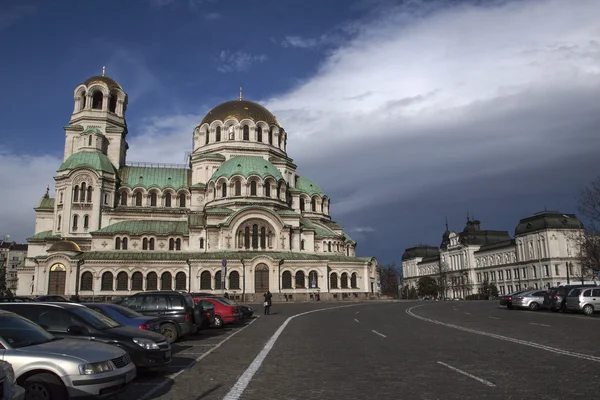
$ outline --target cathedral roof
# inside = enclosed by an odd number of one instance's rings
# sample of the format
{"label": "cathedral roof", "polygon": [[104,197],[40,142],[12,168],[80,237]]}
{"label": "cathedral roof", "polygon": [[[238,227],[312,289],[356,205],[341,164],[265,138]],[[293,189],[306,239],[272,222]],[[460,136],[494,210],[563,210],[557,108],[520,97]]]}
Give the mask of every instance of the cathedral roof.
{"label": "cathedral roof", "polygon": [[305,177],[298,175],[296,175],[296,189],[301,192],[309,195],[310,196],[317,194],[323,197],[324,193],[318,184],[310,180]]}
{"label": "cathedral roof", "polygon": [[79,246],[75,242],[67,240],[63,240],[55,243],[46,251],[49,252],[81,252],[81,250]]}
{"label": "cathedral roof", "polygon": [[90,78],[89,78],[83,82],[84,85],[89,86],[92,84],[96,83],[100,83],[105,85],[109,87],[110,88],[117,88],[122,90],[122,88],[118,82],[111,78],[106,76],[95,76]]}
{"label": "cathedral roof", "polygon": [[515,229],[515,235],[521,235],[545,229],[567,229],[571,230],[582,229],[584,228],[583,223],[579,220],[575,214],[564,214],[557,211],[545,211],[534,214],[533,216],[521,220]]}
{"label": "cathedral roof", "polygon": [[237,156],[228,160],[219,166],[212,175],[211,180],[216,180],[222,177],[230,178],[234,175],[241,175],[246,178],[252,175],[257,175],[264,179],[269,176],[278,181],[283,178],[280,172],[273,164],[261,157],[255,156]]}
{"label": "cathedral roof", "polygon": [[189,174],[190,170],[187,168],[148,166],[126,166],[121,168],[119,173],[121,181],[121,185],[132,189],[138,187],[143,187],[147,189],[154,187],[162,189],[169,187],[175,190],[189,187]]}
{"label": "cathedral roof", "polygon": [[83,151],[72,154],[61,165],[57,171],[62,171],[80,168],[90,168],[94,170],[115,174],[116,170],[107,156],[100,152],[96,151]]}
{"label": "cathedral roof", "polygon": [[275,116],[263,106],[253,102],[245,100],[233,100],[218,105],[208,112],[201,122],[200,125],[207,123],[209,124],[216,120],[225,121],[230,118],[234,118],[240,121],[244,119],[249,119],[255,122],[262,121],[270,125],[280,125]]}
{"label": "cathedral roof", "polygon": [[135,221],[124,221],[106,226],[99,230],[91,233],[97,235],[107,234],[110,235],[119,233],[120,234],[141,235],[145,234],[168,235],[187,235],[189,232],[187,221],[175,221],[153,220],[139,220]]}

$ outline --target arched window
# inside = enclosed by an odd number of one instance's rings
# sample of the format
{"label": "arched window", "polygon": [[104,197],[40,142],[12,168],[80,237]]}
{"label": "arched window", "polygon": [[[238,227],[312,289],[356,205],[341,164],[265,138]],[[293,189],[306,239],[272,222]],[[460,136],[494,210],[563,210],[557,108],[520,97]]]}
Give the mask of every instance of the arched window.
{"label": "arched window", "polygon": [[227,196],[227,186],[225,182],[223,182],[221,188],[222,191],[221,196],[222,198],[226,198]]}
{"label": "arched window", "polygon": [[78,226],[78,215],[74,215],[73,218],[73,223],[72,228],[73,230],[77,230]]}
{"label": "arched window", "polygon": [[124,291],[128,290],[129,277],[128,276],[126,272],[123,271],[118,273],[116,280],[116,290],[120,291]]}
{"label": "arched window", "polygon": [[127,193],[124,191],[122,191],[120,197],[120,205],[122,206],[126,206],[127,204]]}
{"label": "arched window", "polygon": [[229,289],[232,290],[240,289],[240,276],[238,272],[236,271],[231,271],[229,275]]}
{"label": "arched window", "polygon": [[305,288],[305,275],[303,271],[297,271],[295,275],[295,288]]}
{"label": "arched window", "polygon": [[282,289],[292,289],[292,279],[291,272],[289,271],[285,271],[282,275]]}
{"label": "arched window", "polygon": [[209,132],[210,132],[208,128],[205,133],[205,144],[209,144],[209,134],[210,136]]}
{"label": "arched window", "polygon": [[127,250],[128,240],[127,238],[122,238],[122,250]]}
{"label": "arched window", "polygon": [[61,219],[61,215],[58,216],[57,226],[57,230],[60,231],[61,229],[61,224],[62,220]]}
{"label": "arched window", "polygon": [[165,196],[165,207],[171,207],[171,193],[166,193]]}
{"label": "arched window", "polygon": [[214,279],[214,286],[215,290],[219,290],[222,288],[221,285],[222,274],[221,271],[217,271],[215,274]]}
{"label": "arched window", "polygon": [[262,127],[258,126],[260,127],[257,127],[257,140],[258,142],[262,142],[263,141],[262,136]]}
{"label": "arched window", "polygon": [[92,202],[92,188],[93,187],[89,186],[87,188],[87,197],[86,201],[89,203]]}
{"label": "arched window", "polygon": [[303,198],[300,198],[300,210],[301,212],[305,211],[305,202]]}
{"label": "arched window", "polygon": [[161,290],[172,290],[172,277],[171,273],[167,272],[163,272],[161,276]]}
{"label": "arched window", "polygon": [[281,128],[278,135],[277,134],[278,143],[278,147],[281,147],[281,143],[283,132],[283,131]]}
{"label": "arched window", "polygon": [[73,189],[73,202],[78,202],[79,200],[79,186],[77,185],[75,185]]}
{"label": "arched window", "polygon": [[135,196],[135,205],[138,206],[142,206],[142,194],[141,192],[137,192]]}
{"label": "arched window", "polygon": [[154,272],[150,272],[147,274],[146,281],[146,290],[157,290],[158,288],[158,278],[156,273]]}
{"label": "arched window", "polygon": [[89,135],[88,138],[88,146],[92,146],[92,135]]}
{"label": "arched window", "polygon": [[249,126],[247,125],[246,124],[243,128],[243,140],[249,141]]}
{"label": "arched window", "polygon": [[80,193],[80,200],[81,202],[85,202],[86,188],[86,184],[84,183],[81,184]]}
{"label": "arched window", "polygon": [[81,275],[80,290],[85,291],[89,291],[93,290],[93,276],[91,272],[87,271]]}
{"label": "arched window", "polygon": [[244,247],[245,249],[249,249],[250,247],[250,229],[249,227],[245,227],[244,232]]}
{"label": "arched window", "polygon": [[273,129],[274,128],[270,127],[268,135],[268,140],[269,144],[273,145]]}
{"label": "arched window", "polygon": [[186,206],[186,197],[185,193],[181,193],[179,196],[179,207],[185,208]]}
{"label": "arched window", "polygon": [[86,92],[85,91],[81,93],[80,98],[80,110],[84,110],[86,106],[86,102],[87,98]]}
{"label": "arched window", "polygon": [[303,238],[300,242],[300,250],[305,250],[305,241]]}
{"label": "arched window", "polygon": [[178,237],[175,241],[175,250],[181,250],[181,239],[179,238]]}
{"label": "arched window", "polygon": [[113,113],[117,112],[116,111],[117,103],[118,97],[117,99],[117,94],[113,92],[113,93],[110,94],[109,103],[109,111]]}
{"label": "arched window", "polygon": [[220,142],[221,140],[221,129],[222,128],[218,127],[216,129],[216,142]]}
{"label": "arched window", "polygon": [[257,194],[257,185],[256,181],[252,180],[250,184],[250,193],[252,196],[256,196]]}
{"label": "arched window", "polygon": [[200,276],[200,289],[203,290],[210,290],[212,289],[211,284],[211,276],[210,272],[206,271],[203,271]]}
{"label": "arched window", "polygon": [[352,288],[357,288],[357,274],[352,272],[350,281],[351,287]]}
{"label": "arched window", "polygon": [[312,212],[316,212],[316,200],[317,199],[313,198],[311,200],[311,210]]}
{"label": "arched window", "polygon": [[135,290],[139,291],[143,290],[143,276],[141,272],[137,271],[132,274],[131,281],[131,290]]}
{"label": "arched window", "polygon": [[115,240],[115,248],[116,250],[120,250],[121,246],[121,238],[117,237]]}
{"label": "arched window", "polygon": [[173,238],[170,238],[169,241],[169,250],[174,250],[175,248],[175,242]]}
{"label": "arched window", "polygon": [[92,109],[102,109],[103,97],[103,93],[100,91],[95,91],[92,97]]}
{"label": "arched window", "polygon": [[270,198],[271,196],[271,187],[270,182],[266,182],[264,186],[265,194],[266,197]]}
{"label": "arched window", "polygon": [[346,273],[342,273],[341,278],[341,288],[343,289],[347,289],[348,287],[348,274]]}
{"label": "arched window", "polygon": [[309,272],[309,282],[310,288],[318,288],[318,275],[317,271],[314,270]]}
{"label": "arched window", "polygon": [[84,215],[84,220],[83,225],[84,229],[88,229],[89,227],[89,217],[88,215]]}
{"label": "arched window", "polygon": [[234,185],[235,187],[235,196],[241,196],[241,181],[237,180],[236,180]]}
{"label": "arched window", "polygon": [[152,192],[150,195],[150,205],[154,207],[158,206],[157,205],[157,194],[156,192]]}
{"label": "arched window", "polygon": [[148,250],[148,240],[147,238],[143,238],[142,243],[142,250]]}
{"label": "arched window", "polygon": [[332,250],[332,246],[331,248],[332,243],[330,242],[328,242],[328,252],[331,252]]}
{"label": "arched window", "polygon": [[330,288],[333,289],[338,289],[338,277],[337,273],[331,273],[330,276]]}
{"label": "arched window", "polygon": [[267,248],[266,247],[266,231],[265,227],[261,227],[260,234],[260,247],[263,249]]}
{"label": "arched window", "polygon": [[155,241],[154,238],[150,238],[149,241],[149,250],[154,250]]}
{"label": "arched window", "polygon": [[256,224],[255,223],[252,227],[252,247],[253,249],[257,249],[259,244],[258,229],[258,225]]}
{"label": "arched window", "polygon": [[113,289],[113,274],[110,272],[105,272],[102,274],[101,281],[101,290],[104,291],[112,291]]}
{"label": "arched window", "polygon": [[184,272],[178,272],[175,277],[175,290],[186,290],[187,285],[186,284],[186,280],[187,282],[186,276]]}
{"label": "arched window", "polygon": [[204,238],[200,238],[199,244],[199,248],[202,249],[204,249]]}

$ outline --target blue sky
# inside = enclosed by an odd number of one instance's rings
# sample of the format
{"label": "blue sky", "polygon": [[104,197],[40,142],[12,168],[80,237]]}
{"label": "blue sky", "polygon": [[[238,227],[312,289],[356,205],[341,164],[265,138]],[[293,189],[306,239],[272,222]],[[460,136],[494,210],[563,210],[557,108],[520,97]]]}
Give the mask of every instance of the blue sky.
{"label": "blue sky", "polygon": [[10,234],[15,240],[23,240],[34,232],[33,208],[62,160],[64,131],[73,107],[73,88],[88,77],[99,74],[103,66],[128,92],[129,161],[182,162],[190,149],[192,130],[212,106],[237,97],[239,85],[244,86],[244,98],[262,103],[276,115],[290,135],[287,152],[299,166],[299,172],[318,182],[332,199],[332,216],[359,242],[358,255],[374,255],[383,263],[398,262],[405,247],[419,243],[439,244],[446,215],[453,230],[462,230],[469,209],[486,229],[513,230],[519,220],[545,208],[576,213],[575,195],[599,171],[600,119],[600,34],[594,16],[600,15],[600,3],[595,1],[543,0],[484,1],[368,0],[350,1],[270,0],[241,1],[211,0],[59,1],[9,0],[0,3],[0,74],[4,96],[0,96],[1,141],[0,146],[0,180],[16,194],[5,197],[0,216],[0,235]]}

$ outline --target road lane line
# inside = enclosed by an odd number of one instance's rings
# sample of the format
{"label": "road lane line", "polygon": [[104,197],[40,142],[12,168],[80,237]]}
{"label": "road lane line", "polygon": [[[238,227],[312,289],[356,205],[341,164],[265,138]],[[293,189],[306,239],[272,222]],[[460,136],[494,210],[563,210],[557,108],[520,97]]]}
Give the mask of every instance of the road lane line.
{"label": "road lane line", "polygon": [[489,317],[490,319],[494,319],[498,320],[501,318],[490,316]]}
{"label": "road lane line", "polygon": [[496,387],[496,385],[486,380],[471,374],[445,363],[440,361],[437,362],[437,363],[459,373],[476,380],[488,386],[492,387]]}
{"label": "road lane line", "polygon": [[386,338],[387,336],[384,335],[374,330],[372,330],[372,332],[382,337]]}
{"label": "road lane line", "polygon": [[551,327],[551,325],[539,323],[529,323],[532,325],[547,327]]}
{"label": "road lane line", "polygon": [[359,320],[355,318],[354,320],[355,320],[358,324]]}
{"label": "road lane line", "polygon": [[464,314],[469,315],[471,315],[471,313],[465,312],[464,313]]}
{"label": "road lane line", "polygon": [[355,304],[317,309],[297,314],[287,318],[268,341],[264,347],[260,352],[226,395],[222,400],[238,400],[241,396],[252,379],[273,347],[275,343],[291,320],[301,316],[313,313],[336,309],[365,305],[366,304]]}
{"label": "road lane line", "polygon": [[188,368],[183,369],[167,376],[159,383],[153,388],[138,398],[138,400],[147,400],[155,393],[178,376],[192,367],[197,363],[210,354],[231,338],[240,332],[252,325],[257,319],[253,319],[252,321],[245,326],[237,330],[224,339],[213,347],[207,350],[207,352],[199,356],[190,364]]}
{"label": "road lane line", "polygon": [[452,324],[443,322],[415,314],[412,310],[416,308],[424,306],[425,305],[419,305],[406,309],[406,313],[411,316],[418,319],[435,324],[444,326],[466,332],[489,337],[505,341],[523,345],[531,347],[561,355],[564,355],[590,361],[600,363],[600,357],[569,351],[548,346],[537,343],[500,335],[478,330],[467,328]]}

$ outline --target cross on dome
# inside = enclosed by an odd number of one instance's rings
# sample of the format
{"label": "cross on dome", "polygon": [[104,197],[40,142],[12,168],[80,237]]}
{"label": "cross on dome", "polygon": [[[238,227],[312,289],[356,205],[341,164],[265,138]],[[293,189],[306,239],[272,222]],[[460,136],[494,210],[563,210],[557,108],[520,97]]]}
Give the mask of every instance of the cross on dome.
{"label": "cross on dome", "polygon": [[102,68],[102,76],[105,76],[106,68],[104,65]]}
{"label": "cross on dome", "polygon": [[238,100],[241,101],[243,100],[242,92],[242,88],[240,85],[239,98]]}

